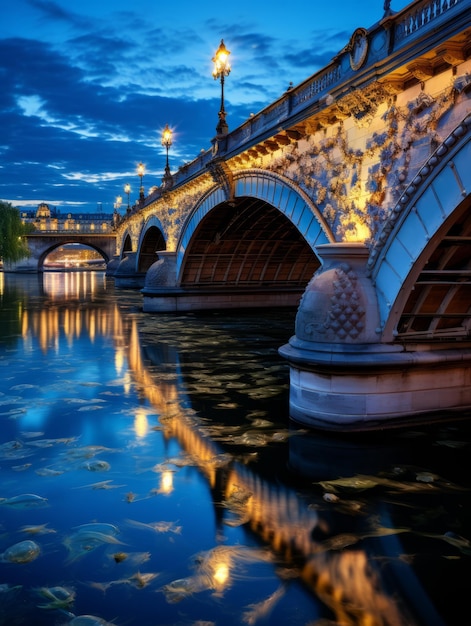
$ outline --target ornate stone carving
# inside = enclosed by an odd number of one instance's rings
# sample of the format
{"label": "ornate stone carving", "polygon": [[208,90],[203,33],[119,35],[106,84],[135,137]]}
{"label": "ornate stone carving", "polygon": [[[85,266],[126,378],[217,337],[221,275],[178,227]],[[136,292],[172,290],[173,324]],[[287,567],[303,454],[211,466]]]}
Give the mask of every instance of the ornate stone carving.
{"label": "ornate stone carving", "polygon": [[466,73],[466,74],[460,76],[455,79],[453,87],[455,91],[459,93],[468,92],[471,88],[471,74]]}
{"label": "ornate stone carving", "polygon": [[345,96],[337,102],[334,111],[339,118],[352,117],[358,127],[367,127],[373,119],[379,106],[384,100],[388,98],[388,94],[384,87],[379,83],[375,83],[362,90],[356,90]]}
{"label": "ornate stone carving", "polygon": [[383,248],[403,210],[409,203],[419,186],[423,185],[426,180],[441,163],[451,149],[464,137],[465,137],[471,128],[471,113],[463,121],[445,140],[442,144],[430,157],[418,172],[416,176],[407,187],[399,198],[398,202],[393,208],[378,237],[371,252],[367,265],[367,275],[371,276],[374,267],[381,255]]}
{"label": "ornate stone carving", "polygon": [[221,159],[213,159],[208,166],[208,169],[214,182],[224,188],[227,196],[228,200],[232,200],[234,196],[234,184],[232,172],[226,162]]}
{"label": "ornate stone carving", "polygon": [[430,95],[422,91],[415,100],[411,102],[410,107],[411,112],[417,115],[419,113],[430,107],[435,103],[434,98]]}
{"label": "ornate stone carving", "polygon": [[353,70],[359,70],[365,61],[368,53],[369,44],[366,29],[362,28],[358,28],[354,32],[346,49],[349,53],[350,57],[350,64]]}

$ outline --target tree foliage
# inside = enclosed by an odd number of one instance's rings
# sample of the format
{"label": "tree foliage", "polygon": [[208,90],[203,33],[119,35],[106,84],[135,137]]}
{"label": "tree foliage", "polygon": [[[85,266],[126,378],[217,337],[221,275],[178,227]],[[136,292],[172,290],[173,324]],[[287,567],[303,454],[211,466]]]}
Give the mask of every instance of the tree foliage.
{"label": "tree foliage", "polygon": [[15,262],[30,256],[30,252],[25,237],[30,232],[35,229],[31,225],[22,223],[19,211],[8,202],[0,201],[0,259],[4,262]]}

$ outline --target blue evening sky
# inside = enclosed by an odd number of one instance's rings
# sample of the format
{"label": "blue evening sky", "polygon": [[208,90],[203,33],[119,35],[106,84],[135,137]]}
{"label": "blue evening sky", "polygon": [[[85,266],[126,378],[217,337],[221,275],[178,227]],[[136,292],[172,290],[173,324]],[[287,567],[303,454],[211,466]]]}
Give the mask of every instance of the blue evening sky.
{"label": "blue evening sky", "polygon": [[[162,2],[154,0],[18,0],[2,3],[0,10],[0,72],[2,87],[0,94],[0,198],[16,206],[35,209],[41,201],[64,211],[112,212],[117,195],[121,195],[125,204],[123,186],[127,181],[132,185],[131,202],[138,198],[139,182],[135,167],[141,160],[147,168],[143,181],[145,189],[161,184],[166,154],[161,145],[161,132],[167,122],[174,132],[169,157],[172,172],[212,145],[220,102],[220,83],[213,80],[211,60],[222,38],[230,52],[232,72],[226,80],[225,99],[229,129],[233,129],[281,95],[291,82],[298,84],[328,64],[347,43],[356,27],[369,28],[384,16],[384,0],[325,0],[308,2],[301,0],[263,2],[247,0],[219,4],[205,0]],[[410,3],[405,0],[391,0],[391,10],[399,11]]]}

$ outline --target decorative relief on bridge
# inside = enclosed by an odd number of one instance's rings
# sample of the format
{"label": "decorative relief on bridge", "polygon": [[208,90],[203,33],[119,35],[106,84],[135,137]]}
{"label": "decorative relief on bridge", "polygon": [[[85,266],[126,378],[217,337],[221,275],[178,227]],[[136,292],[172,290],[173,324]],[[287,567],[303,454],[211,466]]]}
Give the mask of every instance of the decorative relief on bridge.
{"label": "decorative relief on bridge", "polygon": [[366,60],[369,45],[368,41],[367,32],[365,28],[358,28],[353,34],[347,47],[350,57],[350,64],[353,70],[359,70]]}
{"label": "decorative relief on bridge", "polygon": [[[374,83],[366,89],[353,92],[334,102],[323,113],[333,112],[325,128],[320,128],[313,123],[305,125],[310,134],[272,155],[265,168],[288,177],[306,192],[310,199],[320,210],[338,241],[373,241],[408,183],[424,162],[449,133],[451,121],[448,112],[453,108],[459,109],[456,98],[461,98],[461,110],[469,110],[470,81],[465,75],[449,82],[441,92],[430,94],[418,85],[410,90],[410,96],[395,100],[387,84]],[[352,124],[359,128],[367,128],[371,125],[378,130],[360,134],[352,132]]]}
{"label": "decorative relief on bridge", "polygon": [[228,200],[232,200],[234,196],[234,185],[232,172],[226,162],[221,159],[215,159],[208,165],[208,169],[215,183],[222,187],[225,191]]}
{"label": "decorative relief on bridge", "polygon": [[371,275],[374,266],[379,257],[384,246],[402,213],[404,208],[409,205],[411,198],[417,190],[436,169],[448,155],[450,149],[454,147],[471,129],[471,113],[465,119],[445,140],[438,150],[431,156],[421,168],[402,194],[384,226],[370,254],[367,265],[368,275]]}
{"label": "decorative relief on bridge", "polygon": [[389,96],[388,92],[382,84],[378,83],[374,83],[363,90],[356,90],[347,95],[337,102],[334,111],[342,119],[353,116],[355,124],[360,128],[366,128],[370,125],[374,118],[378,108]]}
{"label": "decorative relief on bridge", "polygon": [[155,201],[130,216],[120,224],[118,231],[119,238],[123,241],[125,232],[129,232],[133,243],[133,250],[137,250],[137,243],[143,226],[151,216],[156,216],[161,224],[168,251],[175,251],[177,242],[186,219],[205,193],[214,186],[214,182],[209,174],[204,174],[197,179],[180,188],[169,190]]}

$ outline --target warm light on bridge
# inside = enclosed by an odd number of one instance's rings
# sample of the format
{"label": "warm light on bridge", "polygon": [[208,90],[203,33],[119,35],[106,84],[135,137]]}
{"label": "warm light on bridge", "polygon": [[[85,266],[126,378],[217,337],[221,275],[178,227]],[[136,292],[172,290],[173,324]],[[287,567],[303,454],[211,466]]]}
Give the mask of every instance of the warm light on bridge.
{"label": "warm light on bridge", "polygon": [[360,221],[353,224],[350,228],[345,230],[345,241],[350,242],[358,242],[358,243],[367,241],[370,238],[371,234],[370,228],[365,224]]}

